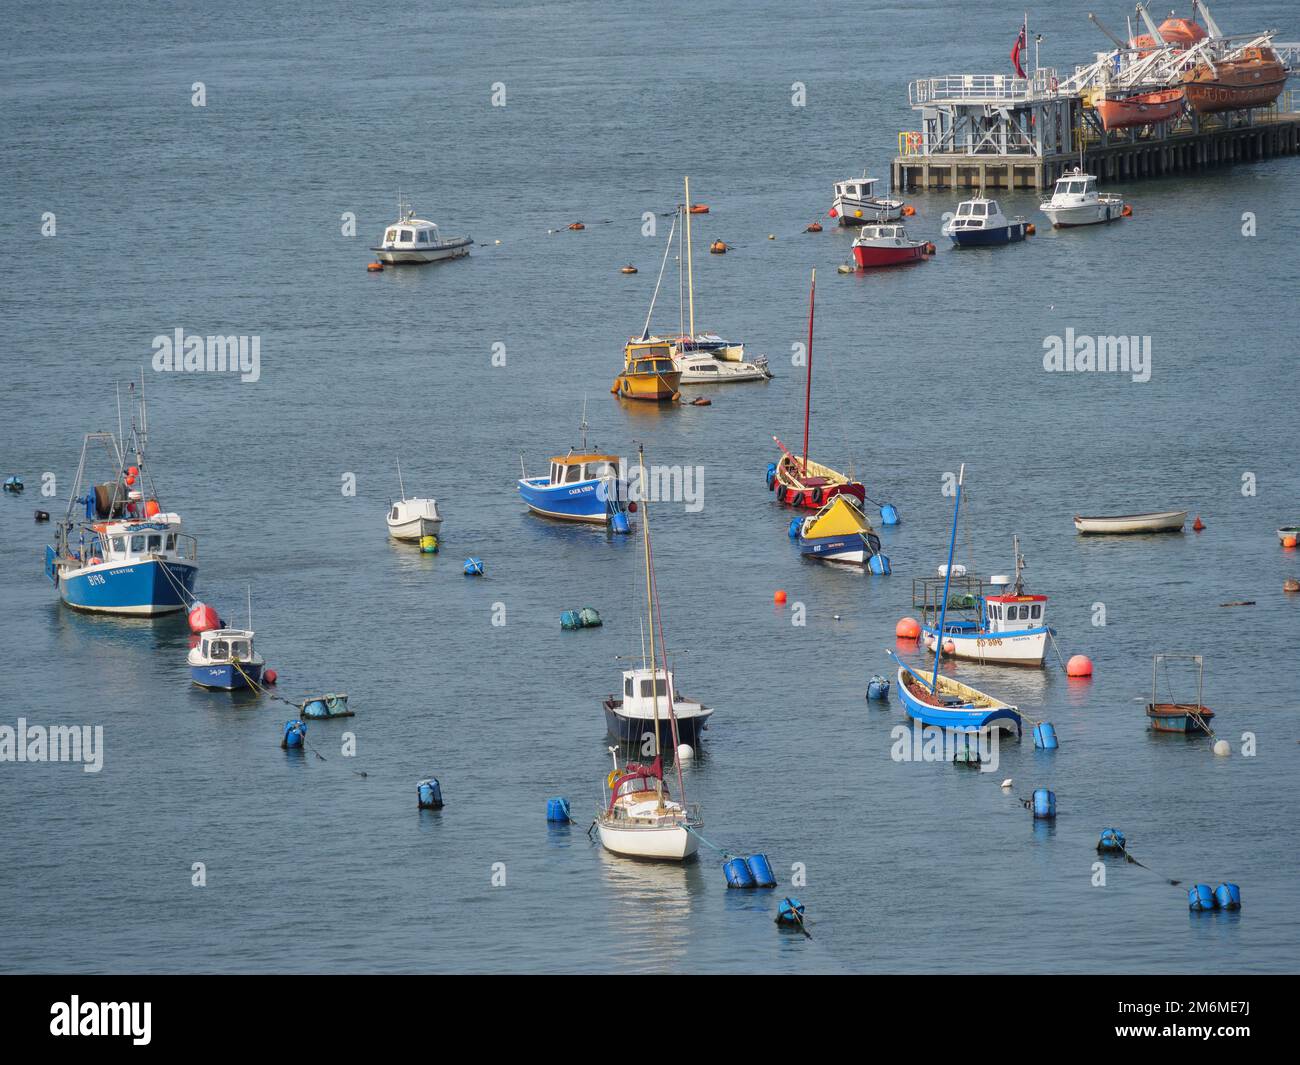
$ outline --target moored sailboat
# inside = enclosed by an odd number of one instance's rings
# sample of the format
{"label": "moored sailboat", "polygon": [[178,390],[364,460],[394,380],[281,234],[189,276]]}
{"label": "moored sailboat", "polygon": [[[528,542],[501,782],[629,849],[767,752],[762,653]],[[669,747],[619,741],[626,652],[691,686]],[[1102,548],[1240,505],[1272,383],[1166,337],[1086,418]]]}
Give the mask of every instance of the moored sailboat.
{"label": "moored sailboat", "polygon": [[767,474],[768,489],[775,492],[778,503],[809,509],[819,509],[837,494],[849,495],[860,504],[865,501],[865,487],[855,480],[826,465],[812,461],[808,456],[808,449],[811,401],[813,334],[815,299],[815,272],[814,268],[810,288],[808,339],[806,352],[807,364],[803,450],[802,456],[795,456],[774,436],[774,440],[782,453],[777,461],[769,464]]}
{"label": "moored sailboat", "polygon": [[[651,708],[651,749],[654,756],[649,764],[629,763],[619,768],[617,748],[611,748],[615,766],[605,779],[605,799],[594,821],[602,846],[616,854],[638,858],[681,861],[695,854],[698,847],[697,831],[703,824],[698,808],[687,805],[680,756],[677,760],[678,801],[672,799],[664,779],[660,727],[661,718],[667,721],[674,752],[683,741],[679,731],[657,600],[646,500],[643,504],[641,525],[643,536],[649,639],[648,694]],[[640,456],[641,476],[644,483],[644,459]]]}

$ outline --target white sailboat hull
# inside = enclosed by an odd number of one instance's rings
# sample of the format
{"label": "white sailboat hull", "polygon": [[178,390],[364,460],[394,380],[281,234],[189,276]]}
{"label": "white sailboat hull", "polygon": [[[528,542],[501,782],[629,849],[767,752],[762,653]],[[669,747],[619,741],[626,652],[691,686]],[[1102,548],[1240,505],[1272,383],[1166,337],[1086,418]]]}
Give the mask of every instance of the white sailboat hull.
{"label": "white sailboat hull", "polygon": [[649,859],[682,861],[695,854],[698,847],[698,838],[681,825],[638,825],[616,826],[601,820],[596,823],[600,839],[605,849],[622,856]]}

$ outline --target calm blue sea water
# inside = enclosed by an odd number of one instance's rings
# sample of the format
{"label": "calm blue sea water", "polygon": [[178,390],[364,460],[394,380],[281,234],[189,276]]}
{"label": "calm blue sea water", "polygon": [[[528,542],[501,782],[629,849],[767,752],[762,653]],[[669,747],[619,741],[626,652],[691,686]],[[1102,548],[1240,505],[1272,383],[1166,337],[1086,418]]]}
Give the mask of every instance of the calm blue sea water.
{"label": "calm blue sea water", "polygon": [[[851,236],[801,231],[828,208],[831,182],[867,167],[885,178],[913,76],[1002,69],[1024,5],[943,2],[871,5],[877,39],[848,34],[841,4],[671,5],[661,11],[593,3],[358,6],[4,4],[0,293],[7,378],[0,399],[0,473],[25,476],[26,496],[0,499],[1,646],[10,683],[4,722],[104,725],[105,768],[0,764],[0,964],[6,971],[1112,971],[1280,971],[1296,967],[1296,609],[1280,588],[1298,564],[1279,550],[1273,527],[1300,520],[1294,452],[1297,159],[1128,186],[1135,217],[1099,231],[1051,232],[1007,251],[940,254],[920,267],[869,276],[839,276]],[[681,869],[633,865],[543,821],[547,796],[568,795],[585,821],[608,763],[600,702],[639,643],[638,545],[527,517],[513,491],[521,454],[531,473],[573,442],[584,397],[597,444],[704,470],[704,509],[654,509],[660,594],[681,688],[717,707],[706,751],[685,773],[718,845],[770,854],[784,885],[801,862],[814,940],[778,934],[772,894],[727,892],[715,855]],[[31,520],[43,471],[70,485],[83,432],[116,427],[116,391],[148,364],[153,336],[175,330],[261,336],[261,381],[147,372],[155,478],[201,542],[201,594],[238,619],[251,582],[258,639],[288,695],[346,689],[358,716],[310,727],[324,761],[279,750],[283,705],[201,693],[187,683],[184,620],[149,623],[84,617],[60,607],[40,568],[45,532]],[[969,490],[959,557],[982,575],[1007,571],[1018,533],[1033,589],[1049,594],[1063,650],[1093,657],[1095,679],[964,666],[957,672],[1056,724],[1060,750],[1005,745],[997,774],[890,760],[901,709],[865,703],[866,679],[889,668],[894,624],[945,550],[951,505],[941,480],[965,461]],[[697,321],[771,357],[775,381],[714,392],[711,408],[629,409],[607,395],[626,335],[641,329],[663,242],[641,236],[641,214],[672,208],[684,172],[713,213],[696,221],[697,246],[720,237],[734,250],[696,258]],[[895,574],[873,579],[800,561],[762,479],[773,435],[798,440],[804,394],[790,346],[803,337],[809,269],[820,270],[812,453],[853,467],[905,520],[883,533]],[[1258,737],[1257,756],[1213,759],[1205,742],[1149,735],[1141,708],[1154,651],[1200,651],[1221,735]],[[391,219],[399,186],[420,212],[487,245],[449,266],[366,274],[367,248]],[[1153,378],[1044,373],[1043,338],[1075,331],[1151,337]],[[1098,829],[1123,827],[1135,854],[1164,876],[1243,885],[1240,915],[1188,917],[1183,890],[1138,867],[1111,865],[1104,889],[1090,883]],[[446,515],[443,553],[431,559],[388,543],[382,520],[400,456],[408,489],[437,495]],[[1079,540],[1072,514],[1176,507],[1204,515],[1206,532],[1158,539]],[[1045,63],[1067,68],[1107,44],[1072,4],[1031,11]],[[1215,12],[1236,31],[1272,25],[1300,35],[1293,8],[1277,0]],[[997,783],[1056,790],[1060,818],[1042,828]],[[958,196],[927,194],[908,228],[931,239]],[[415,810],[414,781],[440,776],[449,805],[440,815]],[[559,612],[591,604],[606,618],[603,630],[562,634]],[[771,603],[778,587],[808,611],[803,628]],[[483,581],[460,574],[468,553],[487,561]],[[1029,193],[1004,198],[1013,211],[1036,212]],[[191,863],[206,862],[208,887],[191,887]],[[56,213],[57,238],[39,236],[42,213]],[[792,82],[807,85],[807,107],[791,107]],[[358,757],[338,756],[350,729]]]}

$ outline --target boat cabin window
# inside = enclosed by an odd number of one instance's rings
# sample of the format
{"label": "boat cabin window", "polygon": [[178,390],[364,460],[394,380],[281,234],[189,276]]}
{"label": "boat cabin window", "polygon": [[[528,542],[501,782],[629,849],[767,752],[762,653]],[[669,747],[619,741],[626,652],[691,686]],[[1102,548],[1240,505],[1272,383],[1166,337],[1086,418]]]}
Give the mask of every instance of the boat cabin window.
{"label": "boat cabin window", "polygon": [[979,217],[985,216],[987,213],[987,205],[982,203],[972,204],[972,214]]}
{"label": "boat cabin window", "polygon": [[245,661],[249,656],[249,641],[242,639],[236,640],[231,640],[229,644],[229,652],[232,657],[237,657]]}
{"label": "boat cabin window", "polygon": [[146,538],[142,535],[133,535],[130,539],[130,550],[133,554],[137,554],[143,552],[145,548]]}
{"label": "boat cabin window", "polygon": [[959,205],[957,217],[962,217],[969,216],[972,212],[971,210],[973,205],[968,202],[964,202]]}
{"label": "boat cabin window", "polygon": [[[657,778],[646,776],[629,777],[619,784],[616,795],[620,797],[638,792],[644,792],[655,791],[659,783]],[[663,791],[667,794],[666,786]]]}
{"label": "boat cabin window", "polygon": [[404,242],[411,242],[413,239],[413,231],[402,229],[400,239]]}
{"label": "boat cabin window", "polygon": [[1042,608],[1041,604],[1034,604],[1031,611],[1031,615],[1034,620],[1039,620],[1042,616]]}
{"label": "boat cabin window", "polygon": [[1095,193],[1096,189],[1096,183],[1095,179],[1089,179],[1084,184],[1083,193],[1088,194]]}
{"label": "boat cabin window", "polygon": [[658,677],[653,682],[649,678],[640,680],[640,693],[642,698],[650,698],[656,695],[663,697],[667,695],[667,685],[666,678]]}
{"label": "boat cabin window", "polygon": [[398,520],[399,516],[399,507],[396,505],[394,505],[391,512],[390,516],[392,520]]}
{"label": "boat cabin window", "polygon": [[175,549],[176,545],[176,533],[169,533],[166,538],[166,550],[171,551]]}
{"label": "boat cabin window", "polygon": [[385,240],[390,243],[397,241],[397,229],[388,229],[385,235]]}
{"label": "boat cabin window", "polygon": [[121,536],[116,536],[112,538],[112,549],[114,553],[121,554],[125,549],[125,538]]}
{"label": "boat cabin window", "polygon": [[575,483],[582,480],[582,469],[580,464],[574,464],[567,467],[565,479],[566,483]]}
{"label": "boat cabin window", "polygon": [[634,697],[634,687],[632,677],[625,678],[625,696],[629,698]]}
{"label": "boat cabin window", "polygon": [[158,534],[151,534],[148,538],[148,550],[151,552],[157,552],[162,550],[162,536]]}
{"label": "boat cabin window", "polygon": [[227,656],[227,643],[223,640],[212,640],[209,645],[208,657],[215,659],[225,659]]}
{"label": "boat cabin window", "polygon": [[613,463],[605,462],[588,463],[586,469],[586,474],[588,478],[593,479],[616,476],[617,471]]}
{"label": "boat cabin window", "polygon": [[418,243],[427,243],[429,238],[428,232],[422,230],[418,232]]}

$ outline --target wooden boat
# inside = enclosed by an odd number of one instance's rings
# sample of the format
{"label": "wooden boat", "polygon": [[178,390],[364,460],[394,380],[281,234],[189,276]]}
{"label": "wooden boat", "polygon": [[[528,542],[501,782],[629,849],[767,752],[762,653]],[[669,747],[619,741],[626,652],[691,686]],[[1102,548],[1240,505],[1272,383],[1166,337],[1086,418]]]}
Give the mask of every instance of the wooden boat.
{"label": "wooden boat", "polygon": [[[892,652],[888,652],[898,664],[898,690],[908,715],[924,724],[951,729],[974,729],[993,728],[1021,733],[1021,717],[1016,707],[955,679],[941,675],[939,671],[940,649],[936,646],[933,667],[927,676],[912,670]],[[944,632],[951,580],[958,568],[953,565],[959,511],[964,479],[964,463],[959,471],[947,563],[943,568],[945,582],[937,630]]]}
{"label": "wooden boat", "polygon": [[808,334],[803,453],[801,457],[797,457],[788,451],[778,438],[772,437],[782,452],[780,459],[768,465],[767,484],[769,489],[775,492],[778,503],[810,509],[819,509],[837,494],[849,494],[860,504],[865,503],[865,486],[824,464],[815,462],[808,458],[815,294],[815,268],[812,272]]}
{"label": "wooden boat", "polygon": [[1136,534],[1181,531],[1186,521],[1187,511],[1163,512],[1110,516],[1075,516],[1073,520],[1076,530],[1083,534]]}
{"label": "wooden boat", "polygon": [[[1152,731],[1186,734],[1213,734],[1209,722],[1214,716],[1214,712],[1204,705],[1202,700],[1203,684],[1203,656],[1186,654],[1155,654],[1153,660],[1152,701],[1145,706]],[[1173,696],[1172,687],[1168,682],[1168,663],[1171,659],[1193,662],[1197,669],[1197,697],[1194,703],[1173,701],[1157,702],[1157,685],[1159,669],[1163,665],[1166,670],[1166,680],[1170,695]]]}
{"label": "wooden boat", "polygon": [[937,691],[934,684],[935,672],[919,674],[900,662],[898,672],[898,691],[909,716],[925,724],[943,728],[962,729],[994,728],[1021,733],[1021,717],[1016,707],[942,674],[937,674]]}
{"label": "wooden boat", "polygon": [[1274,51],[1266,46],[1245,47],[1234,58],[1218,62],[1207,59],[1181,75],[1188,102],[1198,114],[1204,114],[1268,106],[1282,94],[1288,74],[1287,69]]}
{"label": "wooden boat", "polygon": [[1182,111],[1185,101],[1185,91],[1180,87],[1122,97],[1101,98],[1094,100],[1094,106],[1106,130],[1141,126],[1166,120],[1176,116]]}
{"label": "wooden boat", "polygon": [[[661,720],[665,720],[674,752],[683,740],[678,728],[671,672],[667,658],[653,569],[647,498],[642,504],[641,523],[643,536],[649,639],[649,662],[643,670],[624,675],[625,685],[638,680],[645,688],[624,690],[641,704],[648,700],[652,712],[642,741],[639,731],[636,742],[648,745],[654,757],[648,765],[629,762],[619,767],[617,748],[609,748],[615,764],[605,780],[605,798],[594,820],[601,846],[615,854],[634,858],[682,861],[696,854],[703,821],[698,807],[686,804],[684,782],[678,757],[677,776],[679,800],[673,801],[664,780],[660,733]],[[702,725],[712,711],[692,703],[698,712],[696,724]],[[640,456],[641,483],[645,483],[643,451]],[[622,737],[621,724],[616,735]]]}

